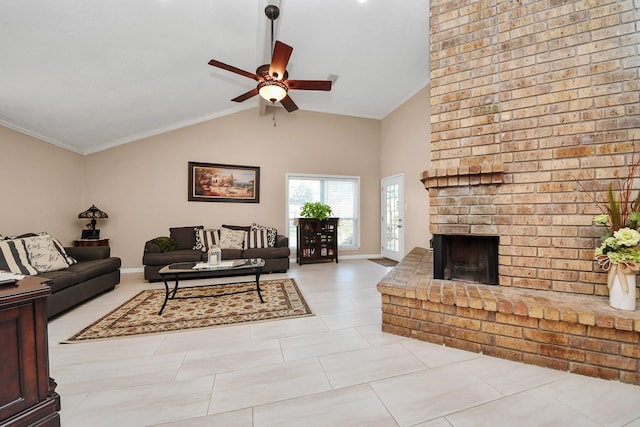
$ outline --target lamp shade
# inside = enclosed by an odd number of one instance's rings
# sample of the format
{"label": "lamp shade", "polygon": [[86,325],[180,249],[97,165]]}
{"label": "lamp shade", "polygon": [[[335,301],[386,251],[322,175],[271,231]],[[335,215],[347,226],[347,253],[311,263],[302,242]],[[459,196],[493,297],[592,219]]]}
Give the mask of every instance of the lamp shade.
{"label": "lamp shade", "polygon": [[268,101],[273,103],[277,102],[281,100],[287,96],[287,86],[283,83],[279,81],[275,80],[265,80],[258,85],[258,90],[261,97]]}
{"label": "lamp shade", "polygon": [[101,218],[108,218],[108,214],[98,209],[94,204],[90,208],[85,211],[81,212],[78,216],[78,218],[83,219],[89,219],[91,220],[87,227],[92,231],[98,232],[100,230],[96,230],[96,219]]}
{"label": "lamp shade", "polygon": [[108,214],[102,211],[94,205],[93,204],[90,208],[82,212],[78,215],[78,218],[87,218],[91,219],[102,218],[108,218]]}

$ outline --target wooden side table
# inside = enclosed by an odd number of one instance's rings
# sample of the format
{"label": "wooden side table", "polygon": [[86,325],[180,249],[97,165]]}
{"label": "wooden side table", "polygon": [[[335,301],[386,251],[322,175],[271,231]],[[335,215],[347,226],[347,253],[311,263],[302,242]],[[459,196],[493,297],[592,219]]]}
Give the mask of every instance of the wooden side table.
{"label": "wooden side table", "polygon": [[79,240],[74,240],[73,244],[74,244],[75,247],[81,247],[102,246],[109,246],[109,239],[81,239]]}

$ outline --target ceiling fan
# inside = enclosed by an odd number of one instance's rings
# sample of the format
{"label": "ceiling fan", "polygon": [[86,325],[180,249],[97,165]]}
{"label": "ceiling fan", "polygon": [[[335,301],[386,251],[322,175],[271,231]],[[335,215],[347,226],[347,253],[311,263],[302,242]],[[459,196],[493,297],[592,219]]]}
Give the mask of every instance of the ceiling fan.
{"label": "ceiling fan", "polygon": [[288,94],[289,90],[308,90],[331,91],[332,80],[289,80],[286,68],[290,58],[293,48],[279,41],[273,42],[273,29],[274,21],[279,15],[279,8],[274,5],[268,5],[265,9],[265,14],[271,22],[271,36],[272,56],[270,64],[265,64],[258,67],[255,74],[221,62],[214,59],[209,61],[209,65],[216,67],[250,78],[258,82],[257,87],[232,99],[235,102],[242,102],[258,94],[271,103],[280,102],[289,113],[298,110],[297,106]]}

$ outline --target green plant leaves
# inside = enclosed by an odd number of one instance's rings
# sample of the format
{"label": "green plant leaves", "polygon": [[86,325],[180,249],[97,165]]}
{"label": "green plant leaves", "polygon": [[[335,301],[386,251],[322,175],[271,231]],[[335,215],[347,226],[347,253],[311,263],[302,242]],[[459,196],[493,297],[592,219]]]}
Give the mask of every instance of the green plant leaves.
{"label": "green plant leaves", "polygon": [[332,208],[328,205],[324,204],[320,202],[306,202],[303,206],[300,213],[301,217],[312,218],[317,218],[323,220],[328,218],[332,213]]}

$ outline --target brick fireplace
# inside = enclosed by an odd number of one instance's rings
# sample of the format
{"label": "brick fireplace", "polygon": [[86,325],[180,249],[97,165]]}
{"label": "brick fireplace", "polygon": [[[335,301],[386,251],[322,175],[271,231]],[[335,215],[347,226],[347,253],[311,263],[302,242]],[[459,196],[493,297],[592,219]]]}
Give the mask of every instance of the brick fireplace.
{"label": "brick fireplace", "polygon": [[[640,316],[637,312],[617,313],[606,307],[606,275],[593,260],[599,229],[591,223],[594,215],[601,213],[594,200],[602,200],[602,190],[630,164],[633,152],[640,149],[640,12],[631,0],[544,0],[540,1],[494,0],[470,1],[430,0],[431,109],[431,166],[421,174],[430,202],[429,222],[432,235],[498,236],[498,290],[489,291],[492,297],[473,299],[485,289],[454,280],[435,280],[426,253],[416,262],[415,254],[402,265],[403,273],[392,274],[378,285],[383,295],[383,329],[436,342],[484,352],[536,364],[640,384]],[[484,330],[511,331],[508,341],[498,332],[490,336],[476,333]],[[456,328],[434,327],[446,315]],[[499,312],[515,316],[505,323],[495,320]],[[443,298],[447,292],[466,295],[457,306],[458,298]],[[562,303],[571,306],[573,315],[562,316]],[[500,307],[500,300],[509,300],[512,308]],[[522,302],[521,310],[512,310]]]}
{"label": "brick fireplace", "polygon": [[498,248],[499,236],[460,235],[436,234],[433,238],[434,265],[433,270],[434,279],[457,280],[464,280],[479,283],[498,285]]}

